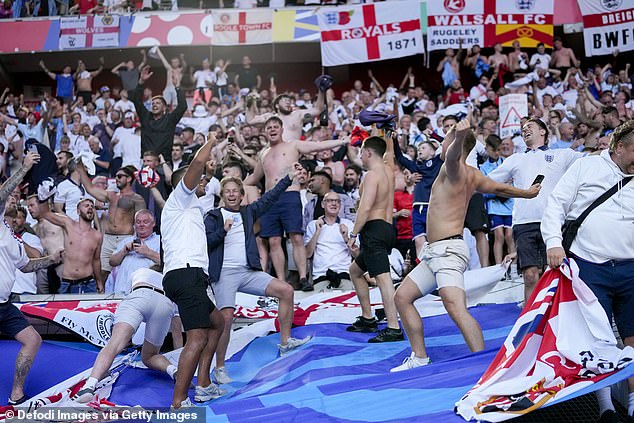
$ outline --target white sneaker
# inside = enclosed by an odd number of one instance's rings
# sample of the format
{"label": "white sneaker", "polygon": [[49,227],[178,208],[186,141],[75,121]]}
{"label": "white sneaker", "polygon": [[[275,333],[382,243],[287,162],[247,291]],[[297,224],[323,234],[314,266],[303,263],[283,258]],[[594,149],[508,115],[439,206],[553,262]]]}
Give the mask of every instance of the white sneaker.
{"label": "white sneaker", "polygon": [[179,410],[185,408],[192,408],[197,406],[191,401],[192,400],[188,397],[186,397],[186,399],[182,401],[179,408],[175,408],[172,406],[171,405],[170,410]]}
{"label": "white sneaker", "polygon": [[232,379],[229,375],[228,372],[224,366],[222,367],[214,368],[213,373],[213,377],[215,381],[219,384],[228,384],[234,381]]}
{"label": "white sneaker", "polygon": [[211,382],[211,384],[206,387],[196,386],[195,391],[194,401],[199,402],[206,402],[220,397],[226,394],[228,392],[220,388],[215,383]]}
{"label": "white sneaker", "polygon": [[424,358],[420,358],[415,356],[413,351],[410,356],[405,358],[400,366],[391,369],[390,372],[397,372],[411,369],[419,367],[425,366],[431,363],[431,361],[429,357]]}
{"label": "white sneaker", "polygon": [[312,337],[308,336],[302,339],[292,338],[293,337],[288,338],[287,343],[283,345],[278,343],[278,347],[280,352],[280,356],[283,356],[303,345],[310,341]]}

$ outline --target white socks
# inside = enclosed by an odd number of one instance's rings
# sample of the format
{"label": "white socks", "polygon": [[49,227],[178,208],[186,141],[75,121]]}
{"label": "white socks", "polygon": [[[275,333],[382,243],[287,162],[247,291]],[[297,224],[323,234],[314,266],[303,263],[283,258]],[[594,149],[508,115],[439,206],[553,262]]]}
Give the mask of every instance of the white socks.
{"label": "white socks", "polygon": [[628,414],[629,416],[633,416],[634,414],[634,391],[633,393],[629,393],[628,400]]}
{"label": "white socks", "polygon": [[174,374],[176,373],[177,369],[177,367],[171,364],[166,368],[166,372],[173,380],[174,378]]}
{"label": "white socks", "polygon": [[[595,392],[599,407],[599,415],[603,414],[605,411],[610,410],[614,411],[615,410],[614,406],[612,402],[611,393],[611,387],[606,387],[600,389]],[[629,401],[632,401],[631,397]]]}
{"label": "white socks", "polygon": [[84,388],[89,388],[94,389],[98,381],[97,379],[93,377],[89,377],[86,381],[84,385]]}

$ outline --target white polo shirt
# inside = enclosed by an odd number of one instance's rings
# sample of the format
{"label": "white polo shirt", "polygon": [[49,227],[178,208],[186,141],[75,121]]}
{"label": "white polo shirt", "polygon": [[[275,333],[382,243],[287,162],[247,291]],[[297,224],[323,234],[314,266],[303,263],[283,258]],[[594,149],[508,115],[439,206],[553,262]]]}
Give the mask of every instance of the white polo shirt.
{"label": "white polo shirt", "polygon": [[541,190],[537,197],[530,199],[519,198],[515,200],[513,211],[513,225],[540,222],[544,213],[549,195],[568,168],[579,158],[586,155],[569,149],[536,149],[521,153],[517,153],[510,156],[495,170],[486,176],[500,183],[512,183],[516,188],[528,189],[538,174],[544,175]]}
{"label": "white polo shirt", "polygon": [[185,268],[188,266],[201,268],[207,274],[209,264],[207,250],[207,242],[204,221],[205,211],[195,194],[195,189],[191,191],[185,186],[182,179],[168,198],[161,214],[161,230],[164,254],[164,274],[172,270]]}
{"label": "white polo shirt", "polygon": [[0,303],[6,303],[10,297],[15,280],[15,270],[24,266],[30,261],[26,254],[25,249],[21,240],[15,236],[12,230],[4,220],[4,209],[0,213],[0,276]]}
{"label": "white polo shirt", "polygon": [[[114,279],[114,293],[129,293],[132,286],[132,275],[137,269],[150,267],[155,264],[152,260],[134,251],[127,253],[120,265],[116,267],[116,271],[112,272],[117,274]],[[160,236],[153,232],[150,236],[143,241],[150,249],[156,252],[160,252]],[[136,239],[136,234],[125,238],[120,242],[115,253],[121,252],[125,247],[129,243]]]}

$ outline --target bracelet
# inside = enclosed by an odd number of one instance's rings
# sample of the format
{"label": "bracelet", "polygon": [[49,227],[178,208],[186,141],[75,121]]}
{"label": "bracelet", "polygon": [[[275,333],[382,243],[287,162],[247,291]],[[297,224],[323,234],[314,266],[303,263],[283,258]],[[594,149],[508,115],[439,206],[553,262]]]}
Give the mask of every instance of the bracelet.
{"label": "bracelet", "polygon": [[351,233],[349,236],[351,238],[357,238],[358,234]]}

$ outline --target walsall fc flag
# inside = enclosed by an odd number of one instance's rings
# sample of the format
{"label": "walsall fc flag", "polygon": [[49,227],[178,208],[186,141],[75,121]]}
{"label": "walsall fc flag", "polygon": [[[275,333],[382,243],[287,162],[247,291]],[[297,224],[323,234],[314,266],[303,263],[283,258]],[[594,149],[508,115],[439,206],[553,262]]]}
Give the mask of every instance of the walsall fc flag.
{"label": "walsall fc flag", "polygon": [[323,8],[319,10],[318,19],[321,35],[321,43],[322,65],[327,66],[332,66],[381,60],[401,57],[424,53],[424,49],[421,29],[420,16],[410,13],[420,9],[418,2],[400,1],[396,3],[377,3],[349,7],[329,8]]}

